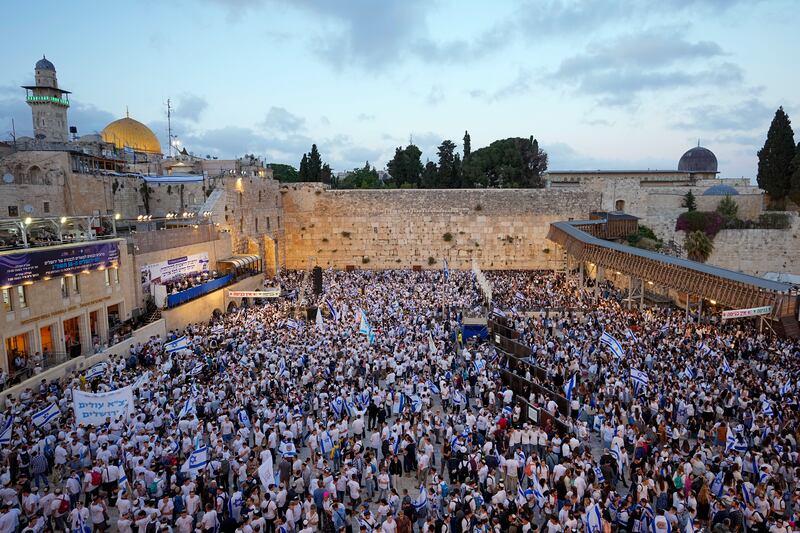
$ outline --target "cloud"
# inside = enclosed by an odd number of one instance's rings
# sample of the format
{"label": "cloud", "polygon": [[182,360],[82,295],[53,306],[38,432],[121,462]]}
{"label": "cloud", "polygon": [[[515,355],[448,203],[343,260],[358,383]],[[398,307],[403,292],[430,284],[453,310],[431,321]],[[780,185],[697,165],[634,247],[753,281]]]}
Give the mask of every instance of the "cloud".
{"label": "cloud", "polygon": [[488,100],[494,102],[500,101],[526,93],[530,90],[530,83],[531,73],[526,69],[520,69],[516,76],[512,81],[496,90],[490,94]]}
{"label": "cloud", "polygon": [[730,105],[714,104],[708,104],[688,107],[685,111],[682,118],[673,123],[673,127],[681,129],[691,129],[705,131],[749,131],[760,128],[766,131],[775,111],[756,98],[751,98]]}
{"label": "cloud", "polygon": [[371,114],[363,113],[359,113],[355,119],[359,122],[370,122],[375,120],[375,115]]}
{"label": "cloud", "polygon": [[176,116],[178,116],[190,121],[197,122],[203,112],[208,106],[208,102],[204,97],[190,93],[183,93],[178,99],[175,111]]}
{"label": "cloud", "polygon": [[427,104],[432,105],[436,105],[440,103],[444,100],[444,94],[443,89],[439,84],[432,86],[426,98]]}
{"label": "cloud", "polygon": [[711,86],[722,87],[741,83],[744,77],[741,68],[731,62],[716,62],[724,53],[719,45],[710,41],[688,42],[680,30],[668,28],[660,28],[624,35],[608,40],[590,44],[584,52],[564,59],[556,70],[546,77],[551,81],[573,87],[579,93],[596,96],[603,105],[631,105],[642,92],[655,92],[684,87]]}
{"label": "cloud", "polygon": [[289,132],[295,132],[303,129],[305,125],[305,119],[290,112],[286,108],[273,106],[269,109],[266,117],[262,124],[265,128],[276,131]]}
{"label": "cloud", "polygon": [[580,152],[565,142],[550,142],[543,140],[540,145],[549,155],[549,170],[593,170],[600,169],[604,170],[623,169],[669,169],[675,167],[677,159],[659,158],[626,159],[604,158],[594,157]]}

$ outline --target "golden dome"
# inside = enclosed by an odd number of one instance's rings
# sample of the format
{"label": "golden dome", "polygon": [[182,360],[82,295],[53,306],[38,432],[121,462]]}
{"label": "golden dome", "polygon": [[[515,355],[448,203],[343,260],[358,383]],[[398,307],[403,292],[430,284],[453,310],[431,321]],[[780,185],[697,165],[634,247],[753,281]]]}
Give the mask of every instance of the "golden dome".
{"label": "golden dome", "polygon": [[106,126],[101,133],[102,138],[106,142],[114,144],[119,149],[130,148],[138,152],[143,152],[157,154],[161,154],[161,146],[155,134],[145,125],[128,117],[126,117],[115,121]]}

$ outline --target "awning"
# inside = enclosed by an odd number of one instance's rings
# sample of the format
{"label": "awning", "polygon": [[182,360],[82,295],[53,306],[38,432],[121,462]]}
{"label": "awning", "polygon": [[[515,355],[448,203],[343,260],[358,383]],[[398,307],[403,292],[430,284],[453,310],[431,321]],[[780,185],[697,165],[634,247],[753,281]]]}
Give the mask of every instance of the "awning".
{"label": "awning", "polygon": [[235,268],[239,268],[254,264],[257,264],[260,259],[259,255],[237,255],[217,262],[222,263],[227,263],[231,265]]}

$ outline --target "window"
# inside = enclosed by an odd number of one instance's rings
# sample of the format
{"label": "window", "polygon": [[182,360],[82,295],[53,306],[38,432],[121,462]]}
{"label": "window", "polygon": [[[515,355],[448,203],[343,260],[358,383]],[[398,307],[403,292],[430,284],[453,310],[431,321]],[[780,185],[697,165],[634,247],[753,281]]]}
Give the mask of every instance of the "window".
{"label": "window", "polygon": [[112,271],[111,276],[114,283],[115,284],[119,285],[119,279],[118,268],[116,267],[111,269]]}
{"label": "window", "polygon": [[270,229],[270,219],[268,216],[266,219],[266,228],[268,232]]}
{"label": "window", "polygon": [[69,296],[69,291],[67,283],[67,278],[65,277],[61,277],[60,280],[60,285],[62,298],[68,298]]}
{"label": "window", "polygon": [[281,225],[281,219],[279,215],[277,218],[277,225],[279,229]]}
{"label": "window", "polygon": [[255,217],[255,232],[258,233],[259,229],[259,224],[258,217]]}
{"label": "window", "polygon": [[80,294],[79,286],[78,275],[74,275],[67,278],[69,279],[70,289],[72,293],[76,295]]}
{"label": "window", "polygon": [[110,269],[106,269],[105,271],[104,269],[104,274],[105,284],[106,286],[110,286],[111,281],[110,274]]}
{"label": "window", "polygon": [[625,201],[620,199],[615,202],[615,210],[618,211],[624,211],[625,209]]}
{"label": "window", "polygon": [[8,208],[8,216],[11,217],[18,217],[19,215],[18,206],[14,205],[9,205]]}
{"label": "window", "polygon": [[4,311],[9,312],[13,310],[13,306],[12,305],[10,288],[2,288],[2,296]]}
{"label": "window", "polygon": [[46,202],[43,202],[43,212],[46,213],[50,213],[50,204],[48,201],[44,201]]}
{"label": "window", "polygon": [[21,285],[20,285],[16,287],[17,291],[19,306],[21,309],[27,307],[27,304],[25,287]]}

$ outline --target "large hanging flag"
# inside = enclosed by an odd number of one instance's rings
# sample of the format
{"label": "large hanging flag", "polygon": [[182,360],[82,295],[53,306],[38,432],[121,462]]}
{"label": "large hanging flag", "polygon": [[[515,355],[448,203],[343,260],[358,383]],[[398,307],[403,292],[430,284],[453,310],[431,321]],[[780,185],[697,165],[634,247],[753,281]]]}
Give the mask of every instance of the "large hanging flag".
{"label": "large hanging flag", "polygon": [[12,415],[7,418],[0,432],[0,445],[6,445],[10,444],[11,440],[13,425],[15,417]]}
{"label": "large hanging flag", "polygon": [[164,351],[167,353],[173,353],[181,351],[189,348],[190,344],[188,337],[184,335],[174,340],[164,344]]}
{"label": "large hanging flag", "polygon": [[624,351],[619,341],[607,332],[604,331],[600,338],[600,342],[606,346],[616,357],[621,359],[624,355]]}
{"label": "large hanging flag", "polygon": [[52,420],[56,418],[61,414],[58,408],[55,403],[51,403],[50,405],[34,414],[32,417],[32,421],[34,425],[38,428],[43,426],[47,424]]}
{"label": "large hanging flag", "polygon": [[575,388],[576,384],[577,372],[571,376],[571,378],[564,384],[564,389],[565,395],[568,401],[571,401],[574,388]]}
{"label": "large hanging flag", "polygon": [[101,377],[107,372],[108,366],[106,362],[101,362],[94,365],[88,369],[85,375],[85,379],[88,381]]}
{"label": "large hanging flag", "polygon": [[192,451],[189,457],[182,467],[180,471],[188,473],[193,476],[197,474],[201,470],[206,467],[208,460],[208,446],[202,446]]}

